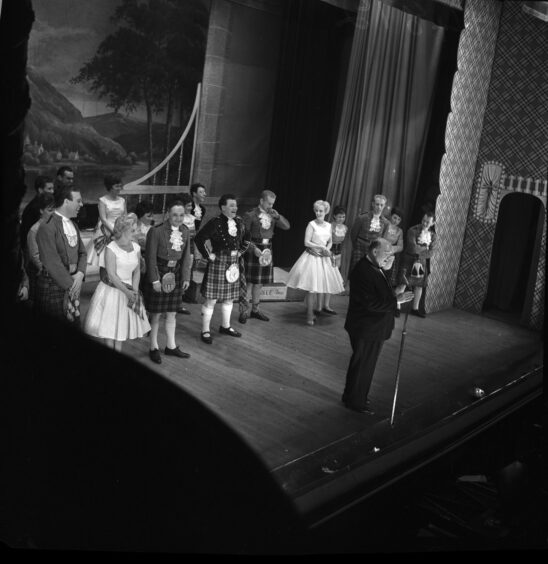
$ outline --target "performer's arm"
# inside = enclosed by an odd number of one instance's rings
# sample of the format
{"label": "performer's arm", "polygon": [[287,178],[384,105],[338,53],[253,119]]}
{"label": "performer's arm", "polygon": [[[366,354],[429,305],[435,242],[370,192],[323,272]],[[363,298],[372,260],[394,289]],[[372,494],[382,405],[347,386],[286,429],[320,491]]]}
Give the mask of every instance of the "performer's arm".
{"label": "performer's arm", "polygon": [[110,234],[112,234],[113,228],[113,224],[111,223],[107,220],[107,210],[106,205],[103,201],[99,200],[98,204],[98,208],[99,216],[101,222]]}
{"label": "performer's arm", "polygon": [[27,236],[27,246],[29,258],[32,264],[40,271],[42,267],[42,263],[40,260],[40,256],[38,247],[36,239],[36,231],[29,229]]}
{"label": "performer's arm", "polygon": [[424,256],[427,258],[431,258],[433,255],[435,251],[436,247],[436,234],[434,231],[430,231],[431,235],[431,242],[429,246],[427,251]]}
{"label": "performer's arm", "polygon": [[[122,281],[117,274],[116,269],[116,255],[110,248],[106,247],[105,250],[105,266],[110,282],[120,291],[127,296],[128,301],[135,301],[135,291],[130,290]],[[138,266],[135,270],[139,270]]]}
{"label": "performer's arm", "polygon": [[42,263],[51,277],[58,286],[65,290],[71,289],[74,281],[72,277],[65,266],[62,262],[57,249],[55,238],[55,226],[48,223],[40,226],[38,230],[36,238]]}
{"label": "performer's arm", "polygon": [[215,222],[215,218],[211,218],[205,225],[202,223],[201,227],[195,236],[194,243],[196,247],[199,251],[202,256],[209,259],[211,252],[206,246],[206,241],[211,238],[216,228]]}
{"label": "performer's arm", "polygon": [[403,249],[404,245],[403,240],[403,231],[399,228],[398,238],[395,245],[392,246],[392,250],[393,254],[395,254],[400,253]]}
{"label": "performer's arm", "polygon": [[405,252],[410,255],[414,255],[419,254],[420,250],[416,242],[416,236],[415,229],[409,228],[407,232],[406,239],[406,245]]}
{"label": "performer's arm", "polygon": [[147,234],[145,249],[145,254],[146,272],[149,282],[153,284],[156,282],[160,283],[160,277],[157,264],[157,254],[159,245],[160,229],[154,228],[150,228]]}
{"label": "performer's arm", "polygon": [[183,291],[187,289],[190,283],[192,262],[192,257],[190,249],[191,248],[190,237],[190,232],[187,227],[186,232],[186,240],[183,251],[182,262],[182,277],[183,285],[182,283]]}
{"label": "performer's arm", "polygon": [[133,289],[137,292],[139,291],[139,287],[141,272],[141,253],[140,246],[137,250],[137,253],[138,263],[132,274],[132,285]]}
{"label": "performer's arm", "polygon": [[353,246],[357,245],[356,244],[357,239],[361,229],[362,221],[361,217],[359,215],[355,220],[352,226],[350,234],[350,238]]}
{"label": "performer's arm", "polygon": [[[251,247],[249,246],[254,244],[251,241],[251,234],[250,230],[246,227],[244,222],[242,222],[240,229],[242,233],[239,250],[240,257]],[[255,246],[255,250],[257,250]]]}
{"label": "performer's arm", "polygon": [[283,230],[289,230],[290,228],[290,224],[288,220],[282,215],[277,212],[276,210],[272,210],[276,215],[273,214],[273,216],[276,220],[276,227],[278,227]]}
{"label": "performer's arm", "polygon": [[85,278],[85,274],[87,269],[87,252],[79,231],[79,229],[75,224],[75,228],[78,236],[78,253],[77,272],[82,273],[82,279]]}

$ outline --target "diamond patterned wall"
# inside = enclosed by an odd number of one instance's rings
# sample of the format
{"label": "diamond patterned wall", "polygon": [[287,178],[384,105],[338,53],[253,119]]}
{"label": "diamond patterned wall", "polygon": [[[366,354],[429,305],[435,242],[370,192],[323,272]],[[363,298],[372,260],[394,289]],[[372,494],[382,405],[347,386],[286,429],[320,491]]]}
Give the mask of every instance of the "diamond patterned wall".
{"label": "diamond patterned wall", "polygon": [[[546,213],[546,164],[548,132],[548,73],[545,56],[548,51],[548,24],[523,12],[519,2],[504,2],[487,106],[476,168],[481,171],[487,162],[494,159],[502,164],[505,170],[499,187],[504,191],[519,191],[532,194],[541,198]],[[489,258],[495,234],[497,206],[495,212],[495,221],[487,225],[474,219],[474,210],[470,210],[463,247],[454,305],[462,309],[480,313],[487,292],[490,261],[482,259]],[[542,327],[544,316],[546,225],[545,221],[531,311],[525,313],[530,327],[537,329]],[[480,183],[475,184],[474,203],[479,198]],[[486,257],[483,245],[490,249]],[[477,255],[482,244],[481,257]]]}
{"label": "diamond patterned wall", "polygon": [[501,4],[494,0],[468,0],[465,4],[464,19],[465,27],[461,34],[458,52],[458,69],[455,75],[451,98],[451,108],[446,129],[446,152],[442,160],[440,175],[440,194],[436,205],[438,248],[432,260],[432,273],[430,277],[426,303],[426,311],[436,311],[452,307],[454,299],[460,260],[473,184],[483,122],[486,107],[501,10]]}

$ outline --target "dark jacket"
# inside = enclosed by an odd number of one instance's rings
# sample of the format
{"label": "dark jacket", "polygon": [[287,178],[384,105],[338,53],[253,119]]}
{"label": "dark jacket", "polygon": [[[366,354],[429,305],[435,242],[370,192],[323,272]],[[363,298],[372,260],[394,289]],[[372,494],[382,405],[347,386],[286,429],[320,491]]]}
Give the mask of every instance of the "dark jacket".
{"label": "dark jacket", "polygon": [[356,265],[349,276],[350,286],[350,294],[348,310],[345,324],[345,328],[351,337],[364,339],[370,341],[382,341],[390,338],[394,325],[394,313],[396,309],[397,303],[393,290],[380,268],[372,264],[367,257],[363,257]]}
{"label": "dark jacket", "polygon": [[183,242],[183,246],[181,251],[176,251],[172,250],[170,240],[172,228],[169,220],[159,225],[151,227],[147,234],[145,249],[145,253],[146,271],[149,283],[160,281],[161,277],[158,268],[158,258],[165,261],[176,260],[181,263],[181,279],[184,281],[190,281],[190,272],[192,264],[190,250],[190,231],[184,224],[178,227],[182,234]]}
{"label": "dark jacket", "polygon": [[[70,288],[74,282],[69,270],[70,263],[68,242],[63,229],[63,221],[61,217],[54,213],[44,222],[40,226],[37,232],[37,242],[41,261],[43,266],[58,286],[66,290]],[[82,272],[85,276],[87,265],[87,254],[78,227],[74,224],[78,239],[78,244],[75,255],[77,256],[77,271]]]}

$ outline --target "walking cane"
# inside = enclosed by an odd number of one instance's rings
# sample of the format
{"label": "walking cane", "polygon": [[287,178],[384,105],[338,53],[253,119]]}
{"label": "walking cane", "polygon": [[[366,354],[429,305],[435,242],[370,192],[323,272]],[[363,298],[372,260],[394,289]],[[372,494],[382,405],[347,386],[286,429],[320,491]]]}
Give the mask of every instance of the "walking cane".
{"label": "walking cane", "polygon": [[[409,312],[409,307],[407,307],[404,320],[400,349],[398,358],[397,369],[396,373],[394,394],[391,414],[390,425],[393,426],[397,397],[399,385],[400,372],[401,362],[406,334],[406,328]],[[412,288],[409,283],[405,275],[403,278],[407,286],[412,290]]]}

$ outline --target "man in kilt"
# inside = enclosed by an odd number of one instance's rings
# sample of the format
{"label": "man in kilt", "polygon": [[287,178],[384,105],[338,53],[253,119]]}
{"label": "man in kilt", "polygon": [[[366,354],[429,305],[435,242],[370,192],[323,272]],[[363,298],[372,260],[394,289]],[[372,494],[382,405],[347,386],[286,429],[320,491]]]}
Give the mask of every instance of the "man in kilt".
{"label": "man in kilt", "polygon": [[[220,333],[241,338],[241,334],[230,326],[230,319],[234,300],[239,299],[240,289],[240,276],[239,259],[247,250],[250,244],[249,235],[241,218],[237,217],[237,204],[236,197],[231,194],[224,194],[220,198],[218,203],[221,213],[204,224],[196,235],[194,242],[197,249],[208,261],[201,291],[205,301],[202,307],[202,327],[201,338],[204,343],[211,344],[213,340],[211,335],[210,324],[216,302],[221,301],[222,321],[219,329]],[[205,246],[208,240],[211,251]]]}
{"label": "man in kilt", "polygon": [[162,362],[158,342],[158,334],[161,313],[166,313],[165,326],[167,343],[163,353],[180,358],[189,358],[190,354],[180,350],[175,341],[176,321],[176,313],[181,303],[183,293],[189,286],[191,266],[190,237],[189,230],[183,223],[185,211],[183,203],[179,200],[175,200],[168,206],[168,219],[161,224],[150,228],[147,234],[145,250],[146,275],[147,279],[143,289],[143,295],[151,326],[149,358],[158,365]]}
{"label": "man in kilt", "polygon": [[80,326],[79,297],[87,266],[87,254],[78,228],[73,221],[83,204],[79,190],[70,184],[58,184],[54,191],[54,201],[55,211],[39,227],[36,237],[42,269],[38,274],[36,280],[35,306],[38,311],[66,320]]}
{"label": "man in kilt", "polygon": [[370,245],[372,241],[378,238],[384,238],[391,223],[382,214],[387,202],[387,197],[381,194],[377,194],[373,198],[370,212],[359,215],[353,223],[350,233],[350,238],[352,245],[352,253],[351,262],[348,274],[350,274],[355,265],[367,254]]}
{"label": "man in kilt", "polygon": [[263,190],[258,206],[244,215],[244,223],[251,237],[251,244],[248,251],[244,256],[245,266],[245,279],[251,290],[252,309],[249,315],[247,299],[240,299],[240,310],[239,323],[246,323],[248,317],[254,318],[264,321],[269,321],[268,317],[259,310],[260,297],[262,286],[273,282],[272,239],[275,227],[279,227],[284,230],[290,229],[290,222],[273,208],[276,198],[276,194],[269,190]]}

